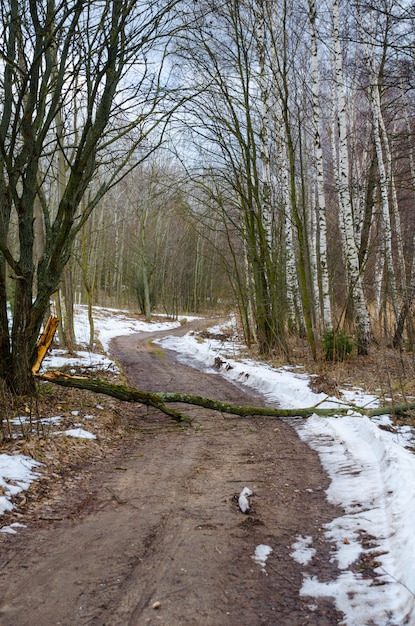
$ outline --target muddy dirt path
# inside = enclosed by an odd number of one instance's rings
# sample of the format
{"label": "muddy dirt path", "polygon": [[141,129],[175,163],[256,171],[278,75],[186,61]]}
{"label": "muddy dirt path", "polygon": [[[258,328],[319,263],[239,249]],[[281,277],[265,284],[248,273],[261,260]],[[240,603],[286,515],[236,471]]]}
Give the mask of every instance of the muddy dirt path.
{"label": "muddy dirt path", "polygon": [[[65,503],[65,514],[59,522],[39,522],[0,546],[0,626],[132,626],[151,625],[174,626],[290,626],[339,624],[342,620],[329,599],[299,598],[304,571],[327,581],[336,575],[322,526],[341,513],[328,504],[323,493],[329,484],[316,454],[300,441],[291,427],[282,421],[265,418],[234,418],[198,408],[182,407],[194,420],[192,428],[181,428],[156,411],[124,404],[130,435],[124,446],[88,467],[80,481],[83,505]],[[120,337],[112,342],[112,352],[123,366],[130,384],[149,391],[167,390],[194,393],[243,404],[261,403],[261,399],[246,393],[218,375],[203,373],[178,362],[176,355],[151,343],[160,333]],[[308,566],[300,566],[289,556],[297,535],[312,536],[317,555]],[[246,485],[254,492],[251,515],[242,515],[234,498]],[[264,570],[252,558],[255,548],[262,543],[273,548]],[[189,325],[173,332],[188,332]]]}

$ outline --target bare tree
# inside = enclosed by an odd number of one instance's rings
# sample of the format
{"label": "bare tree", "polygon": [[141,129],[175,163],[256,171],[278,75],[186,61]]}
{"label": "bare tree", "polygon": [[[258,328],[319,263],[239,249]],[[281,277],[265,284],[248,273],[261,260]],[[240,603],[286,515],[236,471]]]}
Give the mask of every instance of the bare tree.
{"label": "bare tree", "polygon": [[[70,256],[73,241],[99,200],[126,170],[145,158],[160,143],[169,113],[164,65],[167,44],[172,32],[177,29],[176,11],[184,4],[178,0],[137,2],[132,0],[96,1],[45,0],[41,2],[0,0],[0,22],[3,30],[0,75],[0,207],[0,374],[16,392],[29,392],[32,388],[31,367],[34,357],[37,337],[52,294],[56,291],[64,268]],[[43,250],[35,247],[34,216],[39,220],[38,202],[41,206],[44,233]],[[18,246],[12,247],[9,235],[11,221],[17,222]],[[6,305],[13,291],[13,320],[10,332]],[[90,185],[100,171],[100,186]],[[60,181],[58,198],[54,192],[58,177]]]}
{"label": "bare tree", "polygon": [[[262,352],[277,349],[286,352],[286,298],[285,279],[282,268],[285,252],[282,244],[281,212],[275,203],[276,197],[272,189],[271,172],[272,118],[269,110],[273,103],[268,97],[270,80],[269,65],[266,59],[267,15],[264,2],[229,0],[219,6],[204,2],[197,5],[194,27],[178,52],[182,59],[187,72],[200,92],[187,116],[192,120],[191,137],[194,145],[203,157],[199,159],[196,150],[193,166],[194,177],[210,197],[211,205],[221,216],[220,222],[226,230],[234,264],[234,285],[248,341],[254,334]],[[250,328],[251,314],[254,328]],[[210,178],[209,189],[205,186]]]}

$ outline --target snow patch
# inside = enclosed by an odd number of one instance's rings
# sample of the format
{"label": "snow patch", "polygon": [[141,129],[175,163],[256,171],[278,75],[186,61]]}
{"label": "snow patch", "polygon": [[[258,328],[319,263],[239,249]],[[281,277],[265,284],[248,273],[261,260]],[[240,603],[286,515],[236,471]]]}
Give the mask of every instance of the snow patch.
{"label": "snow patch", "polygon": [[95,435],[81,428],[78,428],[74,429],[69,429],[65,431],[64,432],[65,435],[76,438],[91,439],[96,439]]}
{"label": "snow patch", "polygon": [[260,545],[256,546],[254,555],[252,557],[255,562],[260,566],[262,571],[266,572],[266,562],[269,556],[273,551],[271,547],[263,544],[258,544]]}
{"label": "snow patch", "polygon": [[311,536],[303,537],[299,535],[296,541],[292,544],[293,552],[289,554],[294,560],[303,565],[308,564],[316,554],[316,549],[311,547],[313,541]]}
{"label": "snow patch", "polygon": [[40,475],[34,470],[42,464],[24,455],[16,455],[0,454],[0,494],[0,515],[13,509],[11,497],[27,489],[32,482]]}

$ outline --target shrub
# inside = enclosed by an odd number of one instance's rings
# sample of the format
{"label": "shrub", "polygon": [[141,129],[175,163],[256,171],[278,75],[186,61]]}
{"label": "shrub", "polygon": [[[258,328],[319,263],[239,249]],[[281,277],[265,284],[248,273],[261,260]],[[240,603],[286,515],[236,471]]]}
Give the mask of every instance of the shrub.
{"label": "shrub", "polygon": [[329,330],[325,332],[323,339],[323,347],[326,361],[344,361],[352,352],[354,347],[354,343],[351,337],[342,331]]}

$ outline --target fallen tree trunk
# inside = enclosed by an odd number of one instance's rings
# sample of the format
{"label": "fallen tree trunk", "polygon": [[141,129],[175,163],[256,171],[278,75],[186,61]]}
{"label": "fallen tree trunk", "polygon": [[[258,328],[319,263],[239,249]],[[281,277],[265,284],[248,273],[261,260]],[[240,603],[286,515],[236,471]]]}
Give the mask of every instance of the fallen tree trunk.
{"label": "fallen tree trunk", "polygon": [[346,415],[350,410],[369,417],[387,414],[397,415],[403,414],[409,410],[415,409],[415,403],[410,404],[390,405],[374,409],[366,409],[352,405],[347,405],[343,407],[329,408],[322,408],[318,405],[305,408],[286,409],[277,407],[240,406],[229,403],[195,395],[172,392],[148,392],[122,385],[113,384],[103,380],[77,376],[72,376],[56,371],[37,375],[37,378],[63,386],[82,389],[104,394],[126,402],[135,402],[156,408],[179,422],[184,421],[191,422],[190,418],[176,410],[165,405],[172,403],[184,403],[242,417],[255,416],[284,417],[300,417],[307,418],[314,414],[322,417]]}

